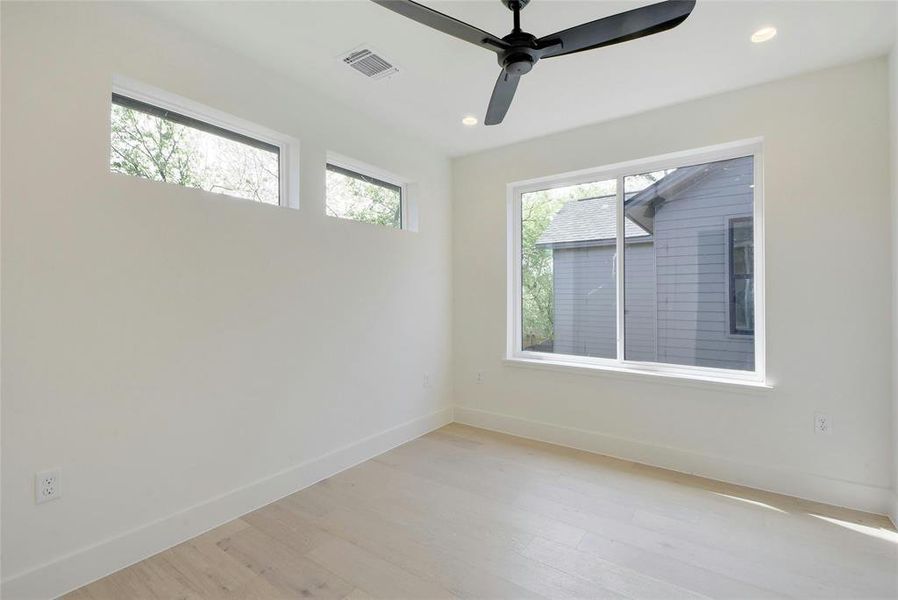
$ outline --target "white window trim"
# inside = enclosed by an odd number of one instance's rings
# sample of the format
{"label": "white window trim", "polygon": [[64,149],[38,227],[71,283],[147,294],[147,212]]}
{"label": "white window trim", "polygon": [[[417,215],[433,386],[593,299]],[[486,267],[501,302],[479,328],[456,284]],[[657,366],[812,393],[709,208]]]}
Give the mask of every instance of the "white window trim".
{"label": "white window trim", "polygon": [[[770,387],[766,377],[765,263],[762,138],[750,139],[582,170],[510,183],[507,187],[507,320],[506,361],[531,366],[590,369],[609,372],[669,377],[704,382],[734,384],[761,388]],[[624,360],[623,305],[623,218],[623,178],[629,175],[742,157],[753,155],[754,203],[753,209],[755,254],[754,258],[755,286],[755,371],[747,371]],[[617,214],[618,226],[616,266],[617,296],[618,358],[611,359],[526,351],[522,350],[521,289],[521,198],[524,193],[609,179],[617,179]]]}
{"label": "white window trim", "polygon": [[298,209],[300,200],[300,182],[299,141],[294,138],[169,92],[120,75],[114,75],[112,82],[112,93],[121,95],[181,114],[279,147],[279,202],[280,206]]}
{"label": "white window trim", "polygon": [[[410,181],[406,178],[395,174],[378,167],[368,164],[335,152],[328,151],[326,157],[326,163],[333,165],[392,184],[400,188],[400,201],[401,227],[393,229],[416,231],[417,227],[413,220],[412,202],[409,196],[409,185]],[[325,193],[325,210],[327,204],[326,191]]]}

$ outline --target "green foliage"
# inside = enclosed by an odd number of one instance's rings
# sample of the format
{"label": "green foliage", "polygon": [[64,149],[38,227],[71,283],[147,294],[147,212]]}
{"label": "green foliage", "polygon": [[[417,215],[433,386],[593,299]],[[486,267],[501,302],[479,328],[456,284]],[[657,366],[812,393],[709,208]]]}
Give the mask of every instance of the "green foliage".
{"label": "green foliage", "polygon": [[551,223],[554,217],[566,202],[614,194],[615,181],[604,181],[565,187],[524,194],[522,198],[521,230],[522,236],[522,326],[524,347],[530,347],[552,340],[554,336],[554,291],[552,250],[537,247],[536,243]]}
{"label": "green foliage", "polygon": [[111,168],[117,172],[194,187],[200,187],[193,158],[187,140],[187,128],[163,119],[148,116],[129,108],[113,105],[111,124]]}
{"label": "green foliage", "polygon": [[271,204],[277,204],[279,200],[279,158],[277,154],[132,109],[113,104],[111,116],[111,146],[110,167],[115,172],[212,191]]}
{"label": "green foliage", "polygon": [[529,198],[522,203],[522,312],[525,347],[553,339],[554,304],[553,281],[553,250],[536,247],[536,243],[564,203],[561,199],[547,197],[546,192],[538,192],[527,196],[542,196],[538,198]]}
{"label": "green foliage", "polygon": [[[536,247],[537,242],[549,226],[557,213],[568,202],[616,194],[616,181],[610,180],[575,185],[524,194],[522,198],[522,320],[523,344],[525,348],[554,340],[554,301],[553,250]],[[667,170],[626,177],[626,189],[628,196],[647,187],[674,170]]]}
{"label": "green foliage", "polygon": [[336,172],[327,170],[326,211],[328,215],[398,228],[401,227],[401,201],[400,192]]}

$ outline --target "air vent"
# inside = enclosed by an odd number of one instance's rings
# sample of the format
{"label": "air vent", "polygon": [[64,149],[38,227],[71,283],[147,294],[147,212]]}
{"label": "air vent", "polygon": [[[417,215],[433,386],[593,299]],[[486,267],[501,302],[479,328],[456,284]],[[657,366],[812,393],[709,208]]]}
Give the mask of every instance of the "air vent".
{"label": "air vent", "polygon": [[351,51],[340,58],[343,62],[368,78],[376,80],[384,78],[396,73],[400,70],[389,61],[369,47],[361,47]]}

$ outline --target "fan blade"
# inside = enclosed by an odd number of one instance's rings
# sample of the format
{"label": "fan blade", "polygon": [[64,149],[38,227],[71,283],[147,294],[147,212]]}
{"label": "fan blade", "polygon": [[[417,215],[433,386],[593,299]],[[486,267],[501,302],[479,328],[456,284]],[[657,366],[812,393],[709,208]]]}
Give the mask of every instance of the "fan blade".
{"label": "fan blade", "polygon": [[573,27],[538,39],[536,43],[537,47],[546,49],[540,58],[546,58],[565,55],[619,43],[661,32],[677,26],[689,16],[695,5],[695,0],[669,0],[635,9]]}
{"label": "fan blade", "polygon": [[495,85],[489,104],[484,122],[486,126],[500,124],[504,119],[514,97],[520,78],[519,76],[502,71]]}
{"label": "fan blade", "polygon": [[410,0],[371,0],[375,3],[396,13],[422,24],[457,38],[494,51],[502,51],[510,46],[501,38],[456,19]]}

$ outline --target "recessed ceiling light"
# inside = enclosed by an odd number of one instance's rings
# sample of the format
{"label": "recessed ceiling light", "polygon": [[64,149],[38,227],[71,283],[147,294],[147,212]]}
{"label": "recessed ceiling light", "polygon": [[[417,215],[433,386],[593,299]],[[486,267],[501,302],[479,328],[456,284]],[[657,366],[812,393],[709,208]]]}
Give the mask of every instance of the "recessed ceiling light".
{"label": "recessed ceiling light", "polygon": [[751,41],[754,43],[762,43],[768,41],[776,36],[777,32],[776,28],[771,26],[766,26],[761,28],[754,32],[751,36]]}
{"label": "recessed ceiling light", "polygon": [[466,126],[473,126],[477,124],[478,123],[478,119],[476,117],[472,116],[468,115],[470,116],[466,116],[462,119],[462,123]]}

